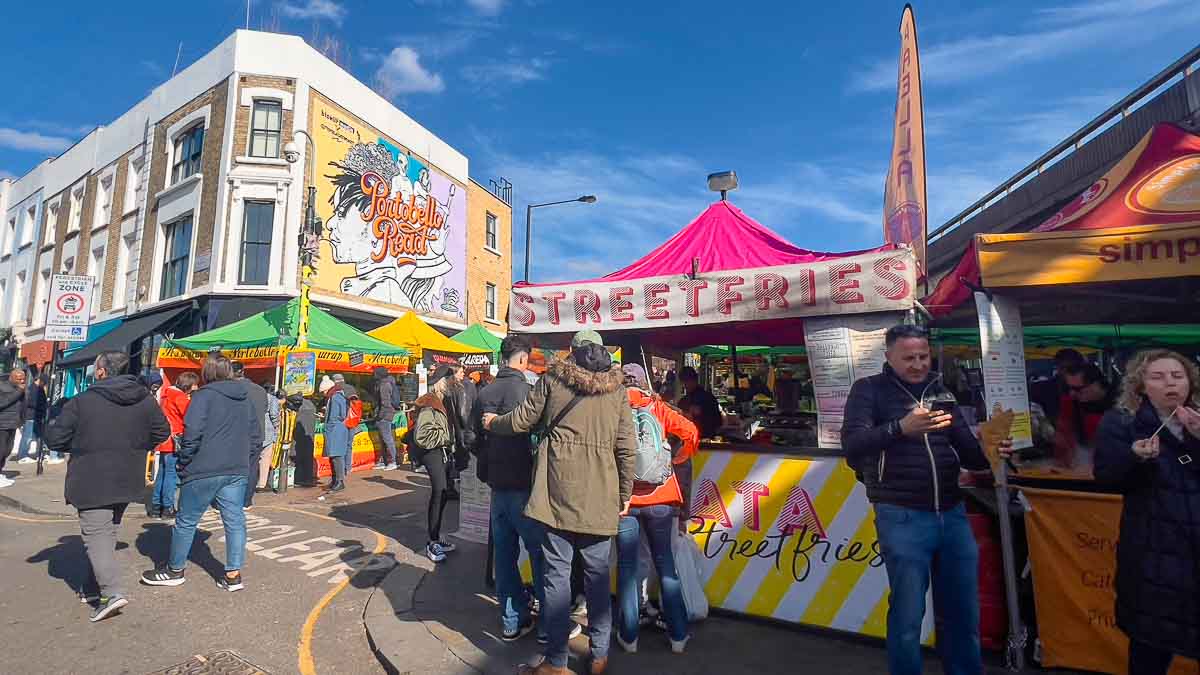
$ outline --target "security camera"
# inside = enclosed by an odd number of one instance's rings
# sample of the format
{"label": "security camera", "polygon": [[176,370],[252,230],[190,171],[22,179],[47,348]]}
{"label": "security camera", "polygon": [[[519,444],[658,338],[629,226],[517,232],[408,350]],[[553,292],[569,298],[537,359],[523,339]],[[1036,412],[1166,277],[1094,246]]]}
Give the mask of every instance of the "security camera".
{"label": "security camera", "polygon": [[283,149],[283,153],[285,160],[289,163],[293,164],[299,161],[300,155],[299,151],[294,142],[288,142]]}

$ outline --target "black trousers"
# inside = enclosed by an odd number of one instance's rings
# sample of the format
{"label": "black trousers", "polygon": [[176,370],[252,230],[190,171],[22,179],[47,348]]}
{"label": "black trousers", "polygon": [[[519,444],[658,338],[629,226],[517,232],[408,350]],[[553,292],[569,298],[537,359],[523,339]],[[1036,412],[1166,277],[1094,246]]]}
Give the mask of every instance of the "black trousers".
{"label": "black trousers", "polygon": [[16,429],[0,429],[0,469],[2,471],[13,448]]}
{"label": "black trousers", "polygon": [[445,453],[441,450],[429,450],[421,457],[420,462],[426,468],[431,487],[428,509],[428,535],[431,542],[441,541],[440,533],[444,510],[448,502],[447,489],[449,476]]}
{"label": "black trousers", "polygon": [[295,481],[296,485],[314,484],[317,480],[314,452],[313,438],[305,432],[297,425],[294,440],[295,455],[294,459],[295,473]]}
{"label": "black trousers", "polygon": [[259,480],[259,462],[261,458],[261,451],[251,456],[249,469],[247,479],[247,484],[244,499],[244,506],[248,507],[252,505],[256,487]]}
{"label": "black trousers", "polygon": [[1128,671],[1129,675],[1165,675],[1169,670],[1174,654],[1157,648],[1136,640],[1130,640]]}

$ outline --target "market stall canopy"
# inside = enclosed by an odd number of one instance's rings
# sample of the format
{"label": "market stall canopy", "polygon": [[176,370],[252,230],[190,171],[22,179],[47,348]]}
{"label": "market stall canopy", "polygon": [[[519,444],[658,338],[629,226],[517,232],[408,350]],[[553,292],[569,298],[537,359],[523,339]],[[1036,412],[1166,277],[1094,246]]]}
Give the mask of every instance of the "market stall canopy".
{"label": "market stall canopy", "polygon": [[912,250],[891,245],[848,253],[815,252],[797,247],[754,220],[726,200],[711,204],[697,219],[640,260],[603,278],[560,283],[516,285],[509,313],[509,329],[515,332],[548,334],[573,332],[585,328],[607,331],[652,329],[643,334],[643,342],[664,347],[690,347],[703,344],[799,345],[804,341],[801,317],[837,315],[912,308],[915,285],[915,265]]}
{"label": "market stall canopy", "polygon": [[[740,346],[736,348],[738,356],[773,356],[806,355],[806,348],[801,346],[787,347]],[[729,346],[709,345],[702,346],[686,350],[704,357],[717,358],[726,358],[731,356],[731,350]]]}
{"label": "market stall canopy", "polygon": [[502,339],[494,335],[481,325],[476,322],[466,329],[453,336],[453,339],[463,344],[492,352],[497,355],[500,351]]}
{"label": "market stall canopy", "polygon": [[936,316],[944,316],[971,297],[971,285],[997,288],[1175,278],[1200,275],[1200,137],[1165,122],[1152,128],[1129,152],[1101,178],[1030,233],[978,234],[956,267],[942,279],[924,304]]}
{"label": "market stall canopy", "polygon": [[399,318],[383,326],[370,331],[368,335],[391,345],[397,345],[406,349],[415,357],[421,357],[426,350],[456,354],[466,354],[485,353],[493,350],[466,344],[445,336],[423,321],[415,312],[409,311]]}
{"label": "market stall canopy", "polygon": [[[274,368],[281,354],[296,345],[299,321],[299,300],[295,299],[279,306],[225,326],[187,338],[168,340],[159,351],[159,368],[199,369],[210,350],[217,349],[231,359],[243,362],[247,368]],[[317,367],[321,370],[352,372],[370,372],[374,367],[383,366],[394,372],[407,371],[408,350],[374,338],[339,320],[318,307],[312,306],[310,313],[308,349],[317,353]]]}
{"label": "market stall canopy", "polygon": [[[1089,347],[1099,349],[1108,348],[1180,345],[1200,345],[1200,324],[1140,324],[1108,325],[1093,325],[1025,326],[1024,331],[1024,342],[1027,348]],[[933,328],[932,335],[934,341],[947,345],[977,346],[981,343],[978,328]]]}

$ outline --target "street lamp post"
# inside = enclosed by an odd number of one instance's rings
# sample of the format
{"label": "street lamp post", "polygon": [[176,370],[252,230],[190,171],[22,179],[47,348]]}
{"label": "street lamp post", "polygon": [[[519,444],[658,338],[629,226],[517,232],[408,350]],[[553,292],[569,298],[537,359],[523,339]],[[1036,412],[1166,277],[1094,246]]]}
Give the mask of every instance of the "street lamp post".
{"label": "street lamp post", "polygon": [[[307,348],[307,341],[311,303],[310,298],[310,289],[316,270],[316,263],[319,251],[319,241],[322,233],[323,225],[317,216],[315,204],[316,198],[314,151],[315,145],[310,135],[305,130],[296,130],[295,135],[304,137],[306,144],[306,161],[309,175],[312,182],[307,186],[305,215],[298,239],[299,252],[302,271],[298,329],[296,349],[303,350]],[[284,157],[288,162],[294,164],[299,160],[299,152],[293,139],[284,146]]]}
{"label": "street lamp post", "polygon": [[592,195],[585,195],[574,199],[527,205],[526,239],[525,246],[524,281],[528,282],[530,275],[531,243],[531,227],[532,213],[533,209],[543,207],[578,202],[591,204],[596,202],[597,198]]}

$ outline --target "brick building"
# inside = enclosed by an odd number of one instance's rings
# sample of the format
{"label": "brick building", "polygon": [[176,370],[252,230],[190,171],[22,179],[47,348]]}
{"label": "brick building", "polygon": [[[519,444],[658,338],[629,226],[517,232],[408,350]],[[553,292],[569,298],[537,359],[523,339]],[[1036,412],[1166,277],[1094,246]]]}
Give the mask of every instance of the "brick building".
{"label": "brick building", "polygon": [[[412,309],[449,334],[476,322],[502,335],[511,283],[511,190],[489,189],[470,179],[468,159],[295,36],[239,30],[212,51],[156,89],[111,124],[99,127],[58,157],[47,160],[19,179],[0,181],[0,326],[10,327],[26,358],[40,361],[50,275],[60,272],[95,277],[91,343],[65,357],[80,362],[102,349],[127,349],[146,366],[163,335],[184,336],[230,323],[299,294],[297,244],[307,185],[317,186],[317,209],[327,228],[313,294],[316,303],[364,329],[379,325]],[[289,164],[282,150],[290,140],[297,144],[300,160]]]}

